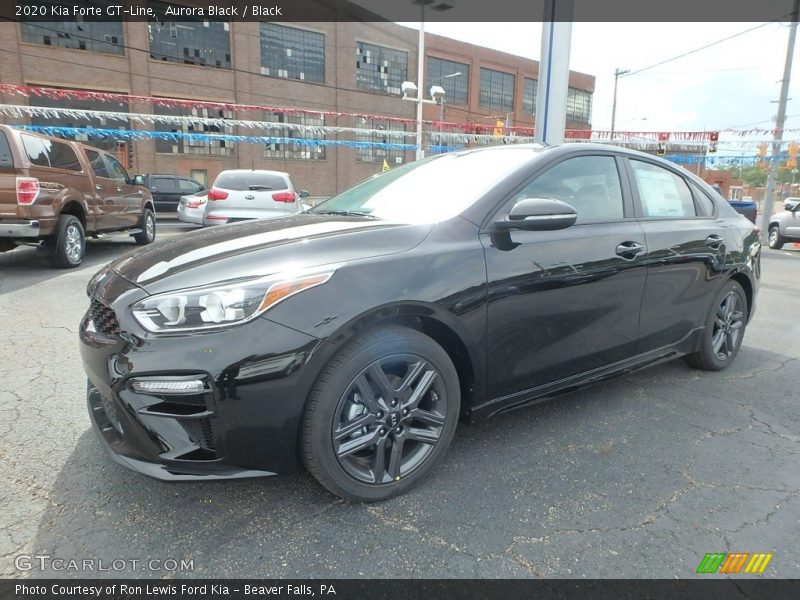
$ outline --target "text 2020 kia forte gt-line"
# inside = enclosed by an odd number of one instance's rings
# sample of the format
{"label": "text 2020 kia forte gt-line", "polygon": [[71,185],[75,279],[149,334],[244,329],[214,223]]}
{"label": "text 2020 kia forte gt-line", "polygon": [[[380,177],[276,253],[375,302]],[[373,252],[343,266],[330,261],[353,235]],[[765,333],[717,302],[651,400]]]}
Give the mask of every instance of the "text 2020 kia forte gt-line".
{"label": "text 2020 kia forte gt-line", "polygon": [[302,463],[332,492],[348,499],[379,500],[407,490],[434,467],[448,449],[459,417],[482,417],[601,378],[682,355],[696,368],[723,369],[735,358],[754,308],[760,273],[760,249],[756,229],[697,177],[663,160],[637,152],[596,145],[571,144],[551,147],[519,145],[451,153],[408,164],[364,181],[303,214],[200,231],[154,245],[113,262],[98,273],[89,284],[90,307],[80,327],[81,351],[88,378],[88,406],[99,436],[118,463],[162,479],[254,476],[288,471]]}

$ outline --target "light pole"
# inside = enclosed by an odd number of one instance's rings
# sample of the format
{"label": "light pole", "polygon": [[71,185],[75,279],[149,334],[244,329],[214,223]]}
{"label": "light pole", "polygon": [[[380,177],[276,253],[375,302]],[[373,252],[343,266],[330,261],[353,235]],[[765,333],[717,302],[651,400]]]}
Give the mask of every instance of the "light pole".
{"label": "light pole", "polygon": [[[440,122],[443,120],[445,91],[441,86],[435,85],[431,85],[429,92],[431,96],[431,100],[425,99],[421,91],[423,83],[421,78],[419,78],[419,86],[409,81],[404,81],[401,86],[402,100],[417,102],[416,144],[416,160],[424,158],[424,153],[422,149],[422,110],[423,104],[440,104]],[[462,75],[462,72],[457,72],[434,79],[431,83],[437,82],[443,79],[455,77]]]}
{"label": "light pole", "polygon": [[616,112],[617,98],[617,91],[618,81],[619,77],[626,74],[630,72],[629,70],[616,68],[614,74],[615,78],[614,83],[614,87],[612,107],[611,130],[611,138],[613,141],[615,129]]}

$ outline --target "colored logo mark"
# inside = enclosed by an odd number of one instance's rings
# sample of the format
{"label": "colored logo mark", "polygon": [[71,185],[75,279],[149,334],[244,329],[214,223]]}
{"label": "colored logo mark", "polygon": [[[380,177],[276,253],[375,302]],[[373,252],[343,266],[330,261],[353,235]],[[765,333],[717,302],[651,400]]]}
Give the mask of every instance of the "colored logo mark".
{"label": "colored logo mark", "polygon": [[744,573],[753,574],[762,574],[773,557],[773,553],[707,553],[702,560],[697,568],[696,572],[707,574],[713,573],[732,574]]}

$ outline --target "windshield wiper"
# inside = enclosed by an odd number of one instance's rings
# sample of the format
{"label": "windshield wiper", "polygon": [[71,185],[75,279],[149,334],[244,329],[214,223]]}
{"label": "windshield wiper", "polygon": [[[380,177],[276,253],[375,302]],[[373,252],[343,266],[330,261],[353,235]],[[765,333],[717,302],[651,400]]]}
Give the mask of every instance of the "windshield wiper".
{"label": "windshield wiper", "polygon": [[359,211],[337,210],[329,210],[327,211],[316,211],[310,214],[323,214],[327,215],[350,216],[354,216],[365,217],[376,220],[380,220],[380,217],[373,215],[369,213]]}

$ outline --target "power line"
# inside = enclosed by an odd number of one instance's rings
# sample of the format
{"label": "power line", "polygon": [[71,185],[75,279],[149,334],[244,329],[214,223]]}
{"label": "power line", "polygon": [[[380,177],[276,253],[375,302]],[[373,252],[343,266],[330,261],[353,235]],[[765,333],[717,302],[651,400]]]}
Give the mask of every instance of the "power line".
{"label": "power line", "polygon": [[620,76],[623,77],[629,77],[668,63],[701,51],[712,47],[740,36],[771,24],[774,22],[770,21],[737,33],[698,48],[648,66],[632,71]]}

